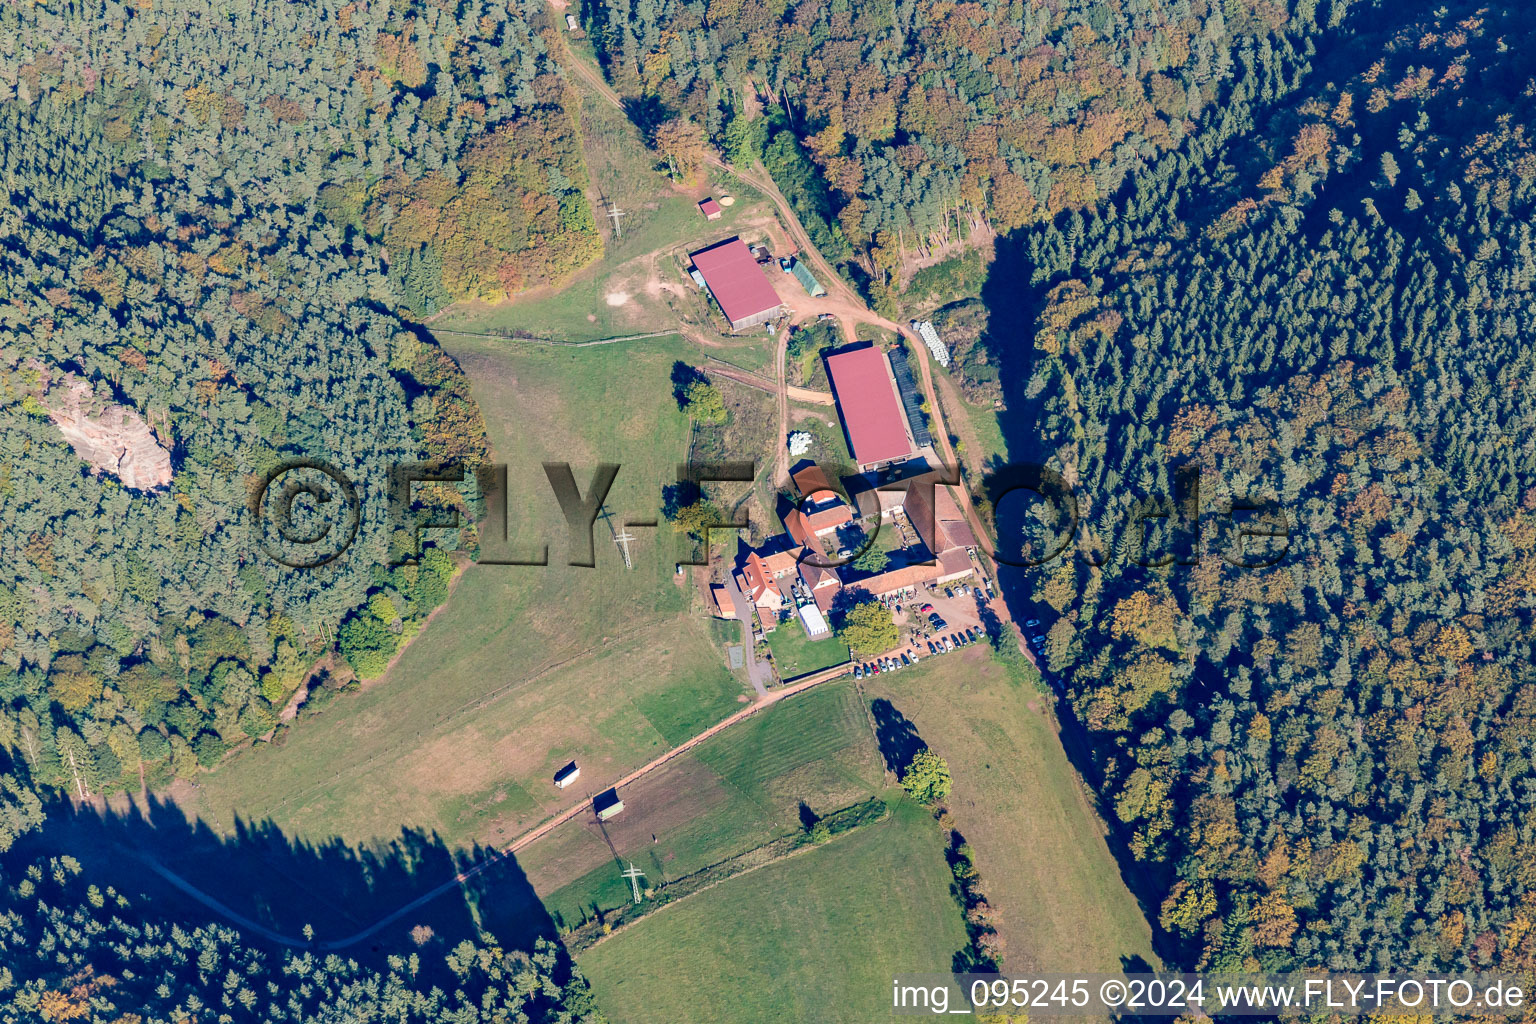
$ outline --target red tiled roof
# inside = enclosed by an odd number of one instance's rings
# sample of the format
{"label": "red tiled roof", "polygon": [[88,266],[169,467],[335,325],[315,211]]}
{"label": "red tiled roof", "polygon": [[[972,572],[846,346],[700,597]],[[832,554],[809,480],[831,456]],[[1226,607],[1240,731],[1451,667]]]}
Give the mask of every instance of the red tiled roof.
{"label": "red tiled roof", "polygon": [[916,586],[934,579],[940,575],[939,565],[929,565],[917,564],[890,570],[883,573],[850,583],[849,587],[865,589],[876,596],[892,593],[898,590]]}
{"label": "red tiled roof", "polygon": [[821,509],[804,516],[805,523],[809,526],[811,532],[818,535],[852,521],[853,517],[851,509],[845,503],[839,503],[833,507]]}
{"label": "red tiled roof", "polygon": [[959,578],[973,571],[973,566],[966,552],[961,548],[955,547],[941,553],[938,560],[940,571],[939,580],[944,581]]}
{"label": "red tiled roof", "polygon": [[951,544],[967,548],[976,547],[977,544],[974,533],[969,523],[965,520],[943,521],[940,528]]}
{"label": "red tiled roof", "polygon": [[812,540],[854,520],[853,510],[832,491],[821,492],[835,504],[819,508],[807,503],[808,512],[798,508],[790,509],[784,516],[784,522],[788,533],[802,546],[812,546]]}
{"label": "red tiled roof", "polygon": [[779,307],[780,301],[767,277],[739,238],[733,238],[692,254],[692,260],[727,317],[733,324]]}
{"label": "red tiled roof", "polygon": [[743,574],[748,585],[748,595],[754,603],[758,603],[771,584],[769,575],[762,561],[756,554],[748,554],[743,570]]}
{"label": "red tiled roof", "polygon": [[831,490],[831,484],[824,471],[817,465],[811,463],[792,475],[792,479],[802,495],[811,495],[817,492]]}
{"label": "red tiled roof", "polygon": [[802,545],[810,545],[811,534],[806,525],[805,518],[798,509],[791,509],[784,515],[784,521],[787,531],[794,540]]}
{"label": "red tiled roof", "polygon": [[836,600],[838,595],[842,588],[839,580],[837,586],[825,586],[813,589],[811,593],[814,601],[817,606],[824,614],[829,612]]}
{"label": "red tiled roof", "polygon": [[974,533],[950,487],[941,485],[936,488],[936,517],[943,532],[951,544],[963,547],[977,547]]}
{"label": "red tiled roof", "polygon": [[871,346],[838,353],[827,358],[827,368],[854,456],[862,464],[877,463],[903,457],[911,453],[904,416],[891,381],[884,354],[878,347]]}
{"label": "red tiled roof", "polygon": [[808,589],[814,591],[820,588],[831,586],[840,586],[840,580],[833,568],[817,565],[807,562],[802,562],[799,568],[799,574]]}
{"label": "red tiled roof", "polygon": [[936,485],[935,504],[936,517],[942,522],[947,522],[965,519],[964,514],[949,487],[945,485]]}
{"label": "red tiled roof", "polygon": [[791,548],[761,555],[753,555],[759,558],[761,566],[768,575],[775,578],[795,570],[799,562],[800,553],[799,549]]}
{"label": "red tiled roof", "polygon": [[728,597],[725,586],[721,584],[711,584],[708,591],[709,598],[713,612],[717,617],[726,618],[734,618],[734,606]]}
{"label": "red tiled roof", "polygon": [[718,202],[712,198],[706,198],[697,204],[702,213],[708,217],[712,218],[722,213],[722,209]]}

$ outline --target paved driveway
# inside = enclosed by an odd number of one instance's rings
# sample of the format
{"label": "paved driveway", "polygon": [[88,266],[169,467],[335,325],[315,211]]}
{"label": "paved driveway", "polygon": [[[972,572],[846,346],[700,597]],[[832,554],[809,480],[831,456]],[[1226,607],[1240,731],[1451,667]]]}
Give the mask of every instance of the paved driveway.
{"label": "paved driveway", "polygon": [[727,592],[732,602],[735,616],[743,625],[743,644],[746,667],[749,679],[754,689],[759,696],[767,695],[767,684],[771,679],[771,670],[769,665],[757,658],[752,636],[752,605],[740,588],[734,574],[728,577],[726,585]]}

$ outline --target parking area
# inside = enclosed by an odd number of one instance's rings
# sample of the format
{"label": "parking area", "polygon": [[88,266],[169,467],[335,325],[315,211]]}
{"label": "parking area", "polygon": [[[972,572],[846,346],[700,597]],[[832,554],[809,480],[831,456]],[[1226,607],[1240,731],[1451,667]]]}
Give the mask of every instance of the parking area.
{"label": "parking area", "polygon": [[986,641],[990,628],[995,628],[996,616],[988,611],[994,598],[989,598],[984,585],[978,585],[974,578],[943,586],[918,588],[917,594],[901,604],[895,618],[904,638],[921,653],[939,653],[939,648],[950,648],[977,640]]}
{"label": "parking area", "polygon": [[892,609],[902,645],[885,656],[859,666],[858,674],[886,671],[925,657],[942,655],[975,643],[988,643],[989,629],[996,629],[997,619],[989,610],[997,598],[989,595],[985,585],[977,586],[973,578],[945,586],[921,586],[884,599],[883,603]]}

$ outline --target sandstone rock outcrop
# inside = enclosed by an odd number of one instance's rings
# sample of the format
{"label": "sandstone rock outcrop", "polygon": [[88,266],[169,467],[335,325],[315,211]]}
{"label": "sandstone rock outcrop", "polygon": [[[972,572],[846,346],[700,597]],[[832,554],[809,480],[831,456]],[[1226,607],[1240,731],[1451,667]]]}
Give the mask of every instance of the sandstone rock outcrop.
{"label": "sandstone rock outcrop", "polygon": [[88,381],[65,375],[48,389],[41,403],[79,457],[96,470],[114,475],[128,488],[151,490],[168,484],[172,477],[170,454],[159,442],[145,420],[133,410],[114,403],[98,408]]}

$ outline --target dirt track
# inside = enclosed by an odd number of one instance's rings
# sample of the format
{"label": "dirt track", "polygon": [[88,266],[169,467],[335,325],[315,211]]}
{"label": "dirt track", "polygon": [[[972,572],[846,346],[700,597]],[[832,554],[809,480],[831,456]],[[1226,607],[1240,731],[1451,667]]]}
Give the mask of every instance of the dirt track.
{"label": "dirt track", "polygon": [[[851,673],[851,667],[845,664],[822,672],[779,690],[770,692],[734,714],[661,755],[612,784],[609,788],[618,789],[628,785],[739,722],[780,701],[821,683]],[[517,838],[503,850],[506,854],[514,854],[541,838],[559,826],[585,813],[590,813],[590,804],[583,801]]]}
{"label": "dirt track", "polygon": [[[758,375],[721,363],[711,362],[711,372],[720,376],[759,390],[777,393],[778,387],[776,383]],[[829,406],[835,405],[834,395],[828,392],[787,385],[784,389],[787,399],[810,404]]]}

